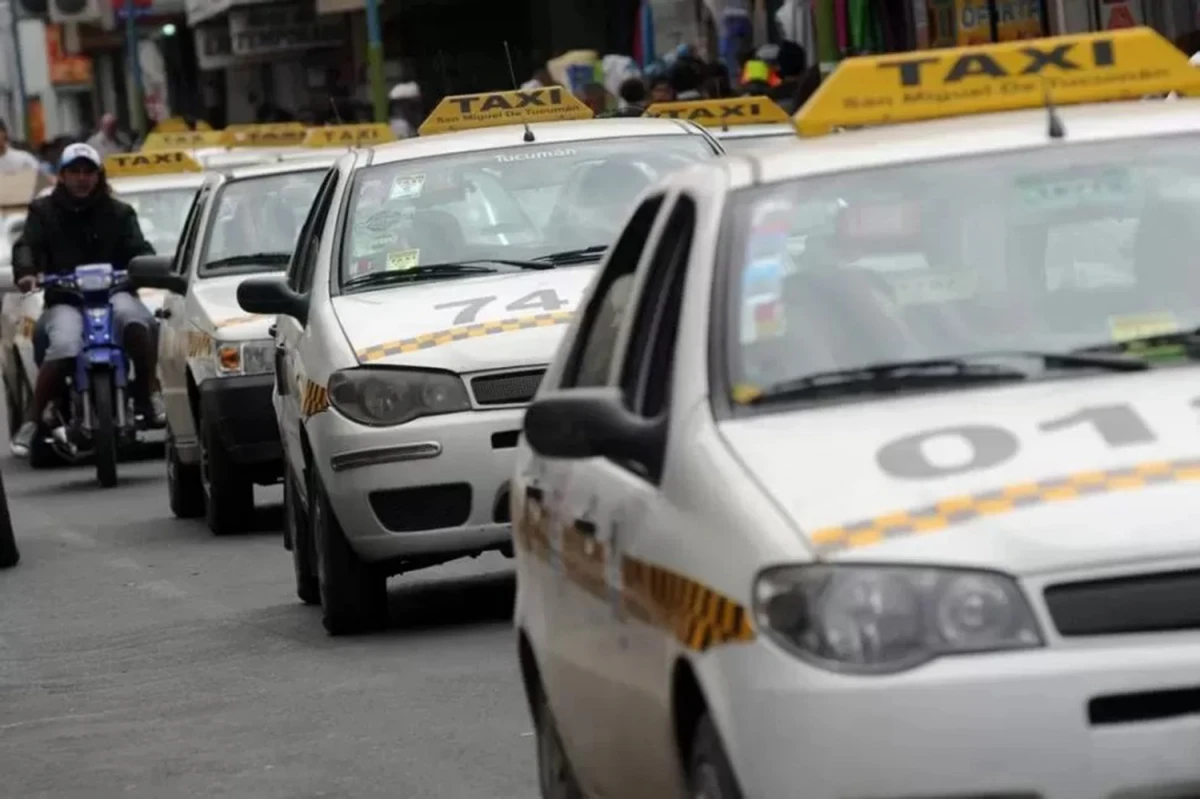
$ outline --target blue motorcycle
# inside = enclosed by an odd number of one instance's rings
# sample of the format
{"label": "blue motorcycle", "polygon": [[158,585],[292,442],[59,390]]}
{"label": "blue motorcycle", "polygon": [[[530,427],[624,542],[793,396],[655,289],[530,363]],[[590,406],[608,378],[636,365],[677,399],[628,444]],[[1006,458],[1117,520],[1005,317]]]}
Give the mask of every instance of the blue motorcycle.
{"label": "blue motorcycle", "polygon": [[124,441],[136,438],[136,425],[128,402],[129,361],[115,330],[114,315],[110,299],[113,293],[129,288],[127,273],[107,263],[78,266],[71,275],[45,275],[43,286],[74,293],[79,300],[84,319],[83,348],[77,358],[75,369],[65,382],[64,393],[53,409],[58,424],[53,439],[55,448],[67,461],[76,462],[90,453],[94,458],[98,483],[105,488],[116,485],[118,452]]}

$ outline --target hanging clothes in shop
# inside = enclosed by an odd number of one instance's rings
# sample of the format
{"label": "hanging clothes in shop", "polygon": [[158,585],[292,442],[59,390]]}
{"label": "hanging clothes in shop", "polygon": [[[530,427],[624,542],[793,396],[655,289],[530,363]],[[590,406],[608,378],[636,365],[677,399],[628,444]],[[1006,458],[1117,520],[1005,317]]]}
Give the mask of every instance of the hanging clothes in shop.
{"label": "hanging clothes in shop", "polygon": [[876,0],[849,0],[848,5],[850,54],[878,53],[884,52],[882,33]]}

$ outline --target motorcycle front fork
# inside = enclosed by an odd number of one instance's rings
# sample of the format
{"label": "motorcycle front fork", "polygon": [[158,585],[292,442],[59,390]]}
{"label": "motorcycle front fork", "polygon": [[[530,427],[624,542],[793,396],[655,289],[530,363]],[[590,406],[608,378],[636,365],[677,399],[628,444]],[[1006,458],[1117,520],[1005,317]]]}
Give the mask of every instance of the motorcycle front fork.
{"label": "motorcycle front fork", "polygon": [[[95,421],[93,417],[93,405],[91,401],[91,390],[86,390],[79,393],[80,429],[89,436],[95,428]],[[116,416],[115,425],[119,431],[126,427],[127,417],[127,400],[124,389],[120,387],[115,387],[114,407]]]}

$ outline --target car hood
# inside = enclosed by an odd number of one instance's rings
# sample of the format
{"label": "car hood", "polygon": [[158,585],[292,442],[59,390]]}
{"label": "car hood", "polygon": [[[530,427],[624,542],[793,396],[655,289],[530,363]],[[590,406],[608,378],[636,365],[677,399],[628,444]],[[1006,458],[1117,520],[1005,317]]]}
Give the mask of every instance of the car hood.
{"label": "car hood", "polygon": [[722,422],[719,430],[735,454],[802,533],[810,550],[830,559],[985,566],[1023,574],[1200,555],[1200,539],[1193,527],[1200,503],[1200,396],[1196,368],[1188,366],[1133,374],[1076,377],[995,388],[947,391],[769,413]]}
{"label": "car hood", "polygon": [[360,363],[435,367],[467,372],[549,362],[596,270],[594,265],[527,271],[417,283],[374,291],[338,296],[333,299],[334,311]]}
{"label": "car hood", "polygon": [[276,317],[269,315],[249,314],[239,306],[236,295],[238,286],[247,278],[262,275],[241,274],[227,276],[211,277],[193,281],[189,289],[195,299],[200,316],[192,320],[202,331],[222,340],[243,340],[269,338],[268,329]]}

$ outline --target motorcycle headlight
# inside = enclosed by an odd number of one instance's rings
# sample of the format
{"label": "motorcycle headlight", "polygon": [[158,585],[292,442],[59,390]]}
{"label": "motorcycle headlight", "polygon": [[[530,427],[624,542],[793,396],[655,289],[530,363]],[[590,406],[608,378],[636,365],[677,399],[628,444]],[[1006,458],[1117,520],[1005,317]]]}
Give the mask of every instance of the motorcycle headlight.
{"label": "motorcycle headlight", "polygon": [[243,342],[222,343],[217,345],[217,370],[220,375],[253,375],[270,374],[274,372],[274,342],[268,339]]}
{"label": "motorcycle headlight", "polygon": [[392,426],[404,424],[419,417],[466,411],[471,408],[464,383],[460,377],[448,372],[386,368],[351,368],[331,374],[328,385],[328,395],[332,406],[344,415],[361,424],[373,426]]}
{"label": "motorcycle headlight", "polygon": [[113,285],[113,276],[111,271],[98,272],[80,273],[75,274],[75,282],[79,290],[87,292],[107,290]]}
{"label": "motorcycle headlight", "polygon": [[1028,604],[1013,579],[993,572],[936,568],[846,565],[806,565],[775,568],[760,574],[754,590],[756,624],[784,648],[825,669],[856,673],[893,673],[910,669],[941,656],[1042,647],[1044,641]]}

